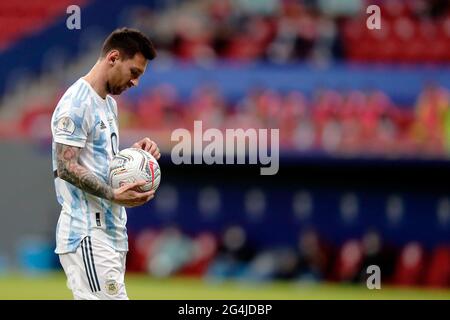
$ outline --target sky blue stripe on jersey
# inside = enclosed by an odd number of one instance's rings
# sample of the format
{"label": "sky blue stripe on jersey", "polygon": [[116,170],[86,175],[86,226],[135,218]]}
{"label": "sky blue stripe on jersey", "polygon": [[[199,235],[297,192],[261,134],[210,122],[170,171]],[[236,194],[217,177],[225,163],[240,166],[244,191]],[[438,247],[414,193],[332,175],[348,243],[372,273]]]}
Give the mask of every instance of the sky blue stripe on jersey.
{"label": "sky blue stripe on jersey", "polygon": [[114,105],[112,101],[113,100],[109,100],[108,107],[108,117],[111,118],[115,121],[117,121],[117,117],[115,111]]}
{"label": "sky blue stripe on jersey", "polygon": [[67,92],[63,97],[62,103],[63,102],[65,102],[72,99],[73,98],[72,95],[73,97],[73,92]]}
{"label": "sky blue stripe on jersey", "polygon": [[[103,134],[98,134],[96,138],[94,135],[93,144],[93,156],[95,160],[96,171],[100,178],[102,178],[105,183],[108,183],[108,173],[109,169],[108,165],[109,161],[109,157],[107,148],[108,148],[107,138]],[[95,118],[95,124],[102,122],[98,114],[97,114]],[[95,130],[102,130],[97,124]]]}
{"label": "sky blue stripe on jersey", "polygon": [[81,98],[84,92],[86,92],[88,89],[81,81],[80,85],[79,85],[76,93],[73,100],[77,100],[79,103],[81,100]]}
{"label": "sky blue stripe on jersey", "polygon": [[79,94],[77,98],[78,101],[81,102],[82,102],[87,95],[88,91],[88,89],[86,85],[82,82],[79,87]]}
{"label": "sky blue stripe on jersey", "polygon": [[[109,163],[108,154],[106,151],[107,143],[106,139],[104,138],[95,139],[95,135],[94,134],[93,145],[93,154],[94,160],[96,173],[98,177],[108,184],[108,173],[109,169],[106,164]],[[98,129],[101,121],[99,114],[96,114],[94,122],[95,122],[95,130],[102,130]],[[105,200],[101,198],[100,203],[101,207],[103,216],[106,216],[105,205]],[[103,135],[99,135],[100,137]]]}
{"label": "sky blue stripe on jersey", "polygon": [[[104,218],[106,210],[105,209],[106,205],[105,207],[105,201],[107,201],[103,199],[102,198],[100,203],[102,212],[101,216],[103,216]],[[104,226],[105,224],[105,222],[104,224],[101,220],[101,225]]]}
{"label": "sky blue stripe on jersey", "polygon": [[90,236],[91,224],[91,216],[95,214],[93,211],[92,213],[89,207],[89,204],[87,200],[87,196],[86,192],[82,191],[84,200],[85,200],[86,210],[86,211],[84,214],[87,216],[85,217],[87,220],[87,227],[86,234]]}
{"label": "sky blue stripe on jersey", "polygon": [[72,107],[76,108],[80,108],[82,105],[86,100],[86,98],[89,92],[89,90],[88,88],[84,86],[80,86],[80,88],[79,93],[78,93],[76,98],[72,99]]}
{"label": "sky blue stripe on jersey", "polygon": [[[75,251],[75,250],[77,247],[80,240],[80,235],[75,232],[74,232],[72,228],[71,229],[68,236],[67,243],[67,248],[65,248],[69,251]],[[74,218],[72,214],[70,217],[70,225],[74,224],[73,223]]]}
{"label": "sky blue stripe on jersey", "polygon": [[81,203],[81,190],[70,184],[67,184],[67,188],[68,187],[72,196],[71,213],[71,220],[69,226],[69,245],[73,250],[72,246],[78,244],[81,239],[81,235],[83,232],[81,224],[83,220],[83,213],[80,205]]}
{"label": "sky blue stripe on jersey", "polygon": [[86,98],[87,98],[90,91],[88,87],[83,83],[82,85],[85,89],[80,97],[80,101],[83,102],[85,102]]}
{"label": "sky blue stripe on jersey", "polygon": [[77,88],[73,90],[74,94],[72,100],[77,100],[79,98],[81,87],[82,89],[81,84],[81,83],[76,87]]}
{"label": "sky blue stripe on jersey", "polygon": [[62,109],[58,107],[59,108],[56,108],[54,116],[54,120],[57,121],[61,113],[61,111]]}
{"label": "sky blue stripe on jersey", "polygon": [[106,100],[106,104],[108,108],[108,117],[112,115],[110,114],[114,112],[112,112],[113,108],[112,106],[112,102],[109,98],[109,96]]}
{"label": "sky blue stripe on jersey", "polygon": [[115,233],[116,235],[116,227],[114,221],[114,217],[113,213],[110,208],[107,208],[106,212],[105,213],[105,222],[106,232],[111,238],[113,243],[112,244],[115,248],[117,245],[117,239]]}
{"label": "sky blue stripe on jersey", "polygon": [[[96,164],[98,165],[102,163],[106,165],[98,166],[98,171],[106,183],[108,183],[108,172],[109,168],[106,164],[109,162],[108,157],[108,153],[106,150],[107,143],[106,139],[100,135],[99,139],[94,139],[94,158],[96,158]],[[114,221],[114,216],[110,208],[107,208],[105,214],[105,223],[106,231],[110,236],[113,242],[114,248],[117,244],[116,231],[116,227]],[[99,123],[100,119],[97,115],[95,123]],[[108,104],[108,99],[107,100],[107,106]]]}
{"label": "sky blue stripe on jersey", "polygon": [[64,201],[63,197],[59,194],[57,194],[57,198],[58,202],[62,205]]}
{"label": "sky blue stripe on jersey", "polygon": [[96,160],[96,166],[97,172],[100,178],[106,183],[108,183],[108,174],[109,168],[107,164],[109,160],[107,151],[105,150],[107,147],[107,142],[105,138],[101,138],[96,140],[95,139],[95,144],[93,148],[94,153],[94,157]]}
{"label": "sky blue stripe on jersey", "polygon": [[107,107],[105,111],[107,118],[108,119],[109,119],[113,118],[111,110],[112,109],[110,100],[108,99],[107,98],[106,103]]}

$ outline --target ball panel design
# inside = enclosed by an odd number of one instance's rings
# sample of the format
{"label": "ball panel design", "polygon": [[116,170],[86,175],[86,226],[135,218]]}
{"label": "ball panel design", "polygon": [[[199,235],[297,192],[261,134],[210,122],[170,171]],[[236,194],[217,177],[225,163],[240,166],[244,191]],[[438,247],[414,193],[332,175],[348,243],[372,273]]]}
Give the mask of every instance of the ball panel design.
{"label": "ball panel design", "polygon": [[110,184],[113,188],[117,188],[126,183],[144,180],[147,182],[144,186],[139,187],[137,191],[145,192],[151,190],[156,190],[159,186],[161,177],[161,173],[159,165],[156,159],[150,154],[144,150],[133,148],[128,148],[119,152],[112,160],[110,164],[109,176]]}

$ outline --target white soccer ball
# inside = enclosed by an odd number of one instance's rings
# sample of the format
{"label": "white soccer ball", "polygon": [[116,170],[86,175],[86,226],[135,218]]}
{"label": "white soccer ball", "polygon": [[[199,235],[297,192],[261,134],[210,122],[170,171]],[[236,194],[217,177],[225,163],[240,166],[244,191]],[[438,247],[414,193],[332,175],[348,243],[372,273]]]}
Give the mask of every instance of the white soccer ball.
{"label": "white soccer ball", "polygon": [[117,188],[126,183],[132,183],[138,181],[144,180],[148,183],[139,187],[138,191],[144,192],[152,190],[156,190],[159,186],[161,177],[161,173],[159,165],[156,159],[149,153],[141,149],[135,148],[122,149],[118,154],[116,154],[110,163],[109,172],[109,176],[110,184],[113,188]]}

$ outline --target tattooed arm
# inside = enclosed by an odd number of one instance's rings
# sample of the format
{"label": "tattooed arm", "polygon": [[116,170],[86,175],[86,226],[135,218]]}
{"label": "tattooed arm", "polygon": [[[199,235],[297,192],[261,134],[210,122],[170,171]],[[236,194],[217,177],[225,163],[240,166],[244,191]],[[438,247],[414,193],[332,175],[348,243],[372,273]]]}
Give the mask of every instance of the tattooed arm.
{"label": "tattooed arm", "polygon": [[114,194],[112,188],[97,177],[91,172],[83,166],[78,163],[78,159],[82,149],[77,147],[56,143],[57,165],[58,176],[62,179],[87,192],[98,197],[113,201]]}
{"label": "tattooed arm", "polygon": [[117,189],[114,189],[100,179],[94,174],[78,162],[79,157],[82,149],[78,147],[56,143],[57,165],[57,169],[58,177],[72,184],[82,190],[95,196],[112,201],[125,206],[130,207],[140,205],[153,198],[155,191],[151,191],[143,193],[132,190],[133,188],[146,183],[144,182],[138,182],[125,185]]}

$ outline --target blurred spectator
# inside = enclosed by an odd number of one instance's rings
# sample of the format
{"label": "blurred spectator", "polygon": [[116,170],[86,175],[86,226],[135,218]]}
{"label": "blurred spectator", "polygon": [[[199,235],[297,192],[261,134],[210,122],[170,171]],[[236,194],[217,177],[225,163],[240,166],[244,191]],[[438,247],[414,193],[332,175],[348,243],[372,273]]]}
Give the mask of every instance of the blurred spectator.
{"label": "blurred spectator", "polygon": [[248,238],[244,229],[237,225],[232,225],[225,229],[220,241],[217,257],[211,264],[207,273],[207,277],[212,279],[219,280],[229,278],[239,277],[243,275],[246,270],[248,264],[253,258],[255,254],[255,249]]}
{"label": "blurred spectator", "polygon": [[327,277],[329,272],[329,268],[333,259],[332,251],[330,249],[320,238],[318,233],[313,229],[309,229],[304,232],[300,233],[298,241],[298,250],[299,254],[298,271],[297,276],[300,281],[313,281],[315,282],[325,280]]}
{"label": "blurred spectator", "polygon": [[[374,3],[382,7],[383,17],[382,30],[367,30],[365,19],[367,15],[364,9],[369,1],[354,0],[338,1],[305,0],[223,1],[195,0],[187,2],[175,2],[158,12],[145,6],[132,6],[125,9],[124,21],[128,21],[151,36],[158,50],[161,66],[168,59],[175,59],[208,65],[214,59],[229,59],[235,61],[268,61],[282,64],[307,60],[322,65],[339,59],[352,60],[396,62],[449,62],[450,8],[448,1],[440,0],[391,1],[379,0]],[[189,98],[181,98],[173,85],[167,84],[150,89],[133,102],[119,96],[121,128],[131,130],[150,130],[164,152],[170,151],[169,133],[176,128],[192,128],[193,120],[204,120],[204,127],[225,128],[280,128],[281,150],[297,150],[303,152],[324,152],[334,156],[417,156],[444,157],[448,155],[450,144],[449,92],[435,84],[425,87],[417,101],[416,112],[411,110],[413,106],[397,106],[382,92],[346,91],[323,88],[310,100],[298,91],[283,92],[262,87],[249,89],[243,97],[226,97],[211,82],[197,88]],[[30,99],[28,107],[24,105],[21,118],[15,126],[10,123],[3,124],[0,134],[9,137],[16,129],[23,137],[49,134],[48,128],[42,130],[54,105],[47,101],[45,106],[37,106],[35,99]]]}
{"label": "blurred spectator", "polygon": [[279,246],[281,247],[269,248],[258,251],[255,257],[248,265],[248,267],[245,272],[241,275],[241,279],[260,282],[261,281],[268,281],[277,279],[282,280],[287,280],[292,279],[296,276],[298,268],[298,257],[296,251],[291,248],[283,246]]}
{"label": "blurred spectator", "polygon": [[[445,26],[441,26],[441,20],[450,17],[449,2],[444,0],[422,1],[371,1],[353,0],[339,1],[335,0],[299,1],[286,0],[282,1],[216,1],[198,0],[180,4],[167,12],[161,12],[156,15],[143,9],[131,11],[129,19],[137,27],[149,33],[155,41],[158,48],[163,48],[164,55],[170,54],[182,59],[203,63],[219,58],[248,61],[265,59],[277,63],[284,63],[301,60],[323,63],[343,58],[355,60],[376,61],[410,60],[415,62],[426,61],[449,61],[448,48],[448,38],[445,34]],[[367,17],[365,8],[373,3],[379,5],[383,14],[383,30],[368,32],[365,21]],[[431,54],[427,44],[431,39],[447,45]],[[414,37],[415,41],[407,52],[397,38],[406,40]],[[444,28],[444,32],[425,32],[422,37],[420,30],[424,24],[427,30]]]}
{"label": "blurred spectator", "polygon": [[445,146],[448,146],[448,116],[450,104],[450,96],[447,90],[430,83],[423,91],[418,98],[416,109],[416,116],[415,131],[418,142],[427,154],[443,154]]}
{"label": "blurred spectator", "polygon": [[[425,285],[437,287],[445,287],[450,285],[450,252],[447,245],[439,245],[429,252],[419,243],[411,242],[400,248],[386,244],[381,234],[374,229],[370,229],[359,239],[348,238],[339,248],[335,248],[326,242],[313,226],[301,232],[298,237],[297,250],[289,245],[271,247],[253,246],[244,229],[238,225],[232,225],[225,229],[221,239],[217,239],[211,232],[202,232],[192,238],[184,234],[177,227],[171,227],[160,230],[143,230],[137,235],[130,235],[130,249],[127,266],[131,271],[146,272],[155,277],[165,277],[177,275],[204,277],[208,280],[219,281],[230,279],[245,281],[260,282],[278,280],[285,280],[305,282],[314,282],[333,281],[365,284],[369,275],[367,271],[369,266],[378,266],[381,271],[381,280],[383,284],[396,285]],[[427,256],[431,257],[428,264]]]}
{"label": "blurred spectator", "polygon": [[211,264],[217,253],[217,241],[215,237],[212,233],[208,232],[203,232],[193,238],[193,246],[194,248],[192,256],[188,263],[180,270],[180,274],[191,276],[204,276],[206,273],[210,264]]}
{"label": "blurred spectator", "polygon": [[288,246],[282,246],[267,248],[258,251],[255,257],[248,265],[245,272],[241,276],[242,279],[254,281],[285,280],[315,281],[321,281],[326,279],[330,263],[332,260],[332,252],[319,237],[316,231],[311,228],[300,234],[297,250]]}
{"label": "blurred spectator", "polygon": [[338,250],[336,260],[332,272],[331,279],[341,282],[347,282],[354,283],[358,282],[363,258],[363,254],[362,245],[357,239],[348,239],[342,244]]}
{"label": "blurred spectator", "polygon": [[[249,90],[245,96],[233,103],[225,98],[213,84],[208,84],[198,87],[188,99],[181,99],[173,86],[166,84],[151,89],[144,93],[136,102],[128,101],[126,97],[120,97],[121,127],[130,130],[152,130],[152,136],[157,137],[162,151],[168,152],[171,147],[170,132],[177,128],[185,128],[192,131],[194,120],[202,120],[204,131],[208,128],[217,128],[221,130],[228,128],[280,128],[280,150],[295,150],[303,152],[324,152],[334,156],[349,156],[353,157],[366,156],[425,156],[437,158],[447,158],[450,151],[450,94],[447,89],[431,84],[421,92],[415,109],[401,107],[393,104],[389,97],[381,91],[356,91],[343,92],[327,89],[318,90],[315,97],[309,100],[300,91],[292,91],[284,93],[259,87]],[[36,104],[30,101],[30,106],[25,108],[17,124],[9,123],[8,127],[24,136],[40,137],[51,134],[48,129],[44,130],[51,114],[52,106],[47,104]]]}
{"label": "blurred spectator", "polygon": [[157,277],[167,277],[175,274],[180,270],[191,260],[194,255],[194,247],[191,239],[185,235],[176,227],[172,227],[162,230],[154,240],[152,246],[148,247],[149,253],[147,264],[147,270],[150,275]]}
{"label": "blurred spectator", "polygon": [[369,266],[374,265],[379,267],[381,271],[381,278],[383,283],[391,283],[394,270],[396,253],[393,249],[384,244],[381,236],[376,230],[369,230],[362,236],[363,258],[359,278],[362,283],[366,283],[367,277],[368,277],[367,270]]}
{"label": "blurred spectator", "polygon": [[393,279],[394,283],[398,285],[411,286],[415,286],[423,284],[423,282],[427,265],[427,254],[422,244],[414,241],[408,243],[402,248],[400,253],[397,257]]}
{"label": "blurred spectator", "polygon": [[429,267],[426,273],[425,281],[425,285],[433,287],[439,287],[441,288],[450,287],[450,246],[444,244],[436,247],[431,254]]}

